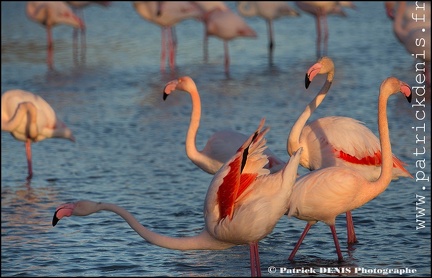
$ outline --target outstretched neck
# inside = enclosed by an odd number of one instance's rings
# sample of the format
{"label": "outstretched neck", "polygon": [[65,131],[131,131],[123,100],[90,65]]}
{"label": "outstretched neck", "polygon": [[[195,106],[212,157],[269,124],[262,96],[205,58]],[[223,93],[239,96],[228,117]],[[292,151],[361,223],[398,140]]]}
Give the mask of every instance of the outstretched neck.
{"label": "outstretched neck", "polygon": [[307,106],[300,116],[298,118],[296,122],[293,126],[288,137],[287,148],[289,155],[292,156],[295,151],[300,147],[300,139],[301,133],[307,121],[313,113],[323,101],[332,84],[333,77],[334,75],[334,71],[328,73],[327,78],[324,84],[319,92],[311,102]]}
{"label": "outstretched neck", "polygon": [[224,250],[235,245],[219,241],[212,237],[205,229],[199,235],[188,237],[178,237],[178,238],[166,236],[156,233],[148,229],[139,223],[135,217],[125,209],[114,204],[106,203],[98,203],[95,207],[95,211],[88,213],[91,214],[102,210],[114,212],[123,218],[129,225],[133,229],[144,239],[153,244],[165,248],[179,250]]}

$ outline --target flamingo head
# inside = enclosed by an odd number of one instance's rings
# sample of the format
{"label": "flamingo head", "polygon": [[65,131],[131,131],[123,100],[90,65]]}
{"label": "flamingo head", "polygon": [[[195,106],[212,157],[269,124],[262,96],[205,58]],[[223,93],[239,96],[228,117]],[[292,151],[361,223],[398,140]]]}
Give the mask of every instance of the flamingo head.
{"label": "flamingo head", "polygon": [[166,99],[171,92],[175,90],[180,90],[188,92],[196,91],[197,89],[194,81],[188,76],[184,76],[177,79],[167,82],[164,88],[163,93],[163,100],[167,100]]}
{"label": "flamingo head", "polygon": [[327,74],[329,75],[327,79],[332,79],[334,74],[334,64],[331,58],[327,57],[328,56],[323,56],[323,57],[319,59],[319,61],[310,67],[306,74],[305,79],[305,87],[308,88],[310,84],[317,74]]}
{"label": "flamingo head", "polygon": [[52,224],[54,227],[58,222],[58,221],[64,217],[77,216],[86,216],[96,212],[100,210],[100,202],[95,202],[86,200],[82,200],[74,203],[66,203],[59,206],[56,210],[53,217]]}

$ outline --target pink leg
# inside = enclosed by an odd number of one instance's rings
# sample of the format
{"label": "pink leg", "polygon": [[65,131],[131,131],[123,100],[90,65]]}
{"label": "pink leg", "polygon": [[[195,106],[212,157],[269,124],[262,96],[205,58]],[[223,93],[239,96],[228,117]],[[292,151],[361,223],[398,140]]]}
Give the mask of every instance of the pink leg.
{"label": "pink leg", "polygon": [[165,69],[166,51],[166,43],[165,38],[166,32],[165,28],[162,27],[161,38],[161,50],[160,67],[161,71],[164,71]]}
{"label": "pink leg", "polygon": [[29,139],[27,139],[25,145],[26,149],[26,153],[28,166],[28,175],[27,179],[31,179],[32,177],[32,159],[31,144],[31,140]]}
{"label": "pink leg", "polygon": [[171,71],[172,70],[174,70],[175,66],[175,57],[176,45],[176,41],[173,27],[167,29],[168,37],[169,58],[169,63]]}
{"label": "pink leg", "polygon": [[295,255],[299,248],[301,244],[305,237],[312,225],[309,223],[308,222],[304,230],[295,247],[291,253],[288,259],[288,260],[292,261],[294,259]]}
{"label": "pink leg", "polygon": [[229,54],[228,43],[225,39],[224,44],[225,61],[225,72],[228,77],[229,75],[229,69],[230,63]]}
{"label": "pink leg", "polygon": [[324,34],[323,49],[323,55],[327,55],[328,39],[329,35],[328,28],[327,17],[325,14],[322,18],[324,27]]}
{"label": "pink leg", "polygon": [[353,222],[352,215],[351,211],[347,211],[346,213],[347,231],[347,240],[348,244],[353,244],[357,242],[358,242],[356,236]]}
{"label": "pink leg", "polygon": [[52,36],[51,27],[47,27],[47,62],[49,69],[52,69],[53,67],[53,43]]}
{"label": "pink leg", "polygon": [[86,31],[85,29],[81,29],[81,62],[85,63],[86,51]]}
{"label": "pink leg", "polygon": [[251,273],[251,277],[261,277],[260,261],[259,257],[258,242],[253,242],[255,243],[250,243],[250,253]]}
{"label": "pink leg", "polygon": [[341,262],[343,261],[343,257],[341,252],[338,240],[335,227],[336,226],[332,225],[330,227],[333,237],[336,249],[336,250],[338,257],[338,261]]}

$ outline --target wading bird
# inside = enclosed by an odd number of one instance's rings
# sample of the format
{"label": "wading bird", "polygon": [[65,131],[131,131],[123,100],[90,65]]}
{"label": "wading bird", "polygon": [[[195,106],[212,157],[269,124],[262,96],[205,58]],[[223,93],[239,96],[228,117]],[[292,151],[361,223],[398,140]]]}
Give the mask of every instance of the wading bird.
{"label": "wading bird", "polygon": [[263,167],[268,163],[267,156],[262,152],[266,148],[264,135],[268,132],[269,128],[263,130],[264,118],[258,128],[244,143],[227,163],[214,175],[209,187],[205,198],[204,209],[205,224],[203,229],[198,235],[186,237],[168,237],[152,231],[141,225],[133,215],[124,209],[114,204],[88,201],[81,201],[60,205],[54,214],[52,223],[54,227],[61,218],[71,216],[86,216],[104,210],[113,212],[121,216],[142,238],[155,245],[169,249],[182,250],[222,250],[238,245],[249,245],[250,251],[251,276],[261,276],[258,246],[258,242],[272,232],[279,219],[284,215],[296,176],[301,149],[291,159],[279,172],[271,174]]}

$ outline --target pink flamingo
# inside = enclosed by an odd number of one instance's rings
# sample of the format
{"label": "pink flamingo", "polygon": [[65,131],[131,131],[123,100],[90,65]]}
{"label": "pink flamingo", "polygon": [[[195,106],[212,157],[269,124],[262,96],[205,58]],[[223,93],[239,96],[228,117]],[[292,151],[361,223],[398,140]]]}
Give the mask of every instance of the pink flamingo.
{"label": "pink flamingo", "polygon": [[292,216],[308,222],[295,247],[289,256],[289,260],[293,260],[295,255],[311,226],[321,221],[330,226],[334,241],[339,262],[343,260],[343,258],[338,241],[335,226],[335,219],[339,214],[353,210],[362,206],[370,201],[386,190],[392,179],[393,175],[393,170],[394,158],[392,154],[387,117],[387,101],[390,96],[399,92],[403,93],[411,103],[411,89],[407,84],[393,77],[389,77],[382,82],[378,99],[378,123],[380,142],[382,153],[382,167],[378,179],[371,181],[365,177],[363,173],[348,167],[344,167],[337,166],[322,168],[311,172],[299,178],[294,185],[293,190],[288,206],[288,217]]}
{"label": "pink flamingo", "polygon": [[[330,57],[324,56],[307,71],[305,79],[307,88],[317,74],[327,74],[327,78],[325,83],[319,92],[311,102],[306,107],[293,126],[288,137],[287,144],[287,150],[289,154],[294,153],[299,147],[303,147],[302,157],[300,163],[304,167],[311,170],[335,166],[341,166],[351,168],[359,171],[367,180],[372,181],[377,179],[381,172],[382,155],[379,140],[374,133],[360,122],[352,118],[337,116],[333,116],[320,118],[306,125],[307,121],[324,99],[331,86],[334,75],[334,64]],[[393,179],[400,177],[412,177],[410,173],[404,168],[404,163],[393,154]],[[346,214],[348,242],[349,244],[357,242],[351,212],[347,210]]]}
{"label": "pink flamingo", "polygon": [[[85,22],[84,17],[84,9],[90,6],[97,5],[104,7],[107,7],[111,5],[111,1],[66,1],[67,3],[75,12],[81,19],[84,23]],[[81,56],[83,60],[85,58],[86,46],[86,42],[85,29],[81,29],[80,35],[81,45]],[[76,57],[77,55],[76,50],[78,49],[77,45],[78,43],[78,29],[74,28],[73,33],[74,49],[74,53]]]}
{"label": "pink flamingo", "polygon": [[1,130],[9,132],[17,140],[25,142],[28,167],[28,175],[27,179],[31,179],[33,174],[32,169],[32,162],[31,143],[41,141],[50,138],[59,138],[68,139],[75,143],[75,139],[70,129],[57,117],[55,112],[51,106],[41,97],[27,91],[15,89],[7,91],[1,96]]}
{"label": "pink flamingo", "polygon": [[283,1],[237,1],[237,9],[242,16],[251,17],[258,16],[263,18],[267,22],[268,41],[269,63],[272,64],[273,59],[274,43],[274,39],[273,24],[274,20],[278,19],[284,16],[297,17],[301,15],[294,9],[285,2]]}
{"label": "pink flamingo", "polygon": [[[196,165],[204,171],[210,174],[215,174],[222,166],[227,161],[228,161],[248,137],[241,133],[231,130],[223,130],[215,132],[208,140],[203,150],[199,151],[196,146],[196,138],[200,122],[201,114],[201,105],[200,96],[195,82],[188,76],[184,76],[166,83],[163,92],[163,97],[164,101],[174,90],[179,90],[184,91],[190,94],[192,102],[192,109],[190,122],[186,137],[186,153],[189,159]],[[273,173],[284,167],[285,162],[278,158],[268,147],[264,152],[268,157],[269,163],[266,167]]]}
{"label": "pink flamingo", "polygon": [[[192,1],[192,3],[196,4],[201,10],[203,14],[203,16],[213,10],[217,9],[222,10],[226,10],[230,9],[225,3],[224,1]],[[208,60],[208,36],[207,31],[205,26],[204,31],[204,40],[203,44],[204,60],[206,63]]]}
{"label": "pink flamingo", "polygon": [[415,12],[411,10],[414,15],[419,18],[426,18],[425,22],[419,21],[417,23],[411,17],[409,21],[403,18],[406,16],[406,1],[399,1],[393,24],[393,30],[395,35],[407,51],[409,53],[417,60],[421,61],[423,64],[423,68],[418,69],[423,70],[424,74],[423,80],[430,88],[431,82],[430,78],[431,56],[431,49],[430,10],[430,3],[428,8],[425,3],[422,5],[423,9],[419,9]]}
{"label": "pink flamingo", "polygon": [[60,205],[54,214],[52,223],[54,227],[61,218],[73,215],[78,216],[86,216],[102,210],[110,211],[119,215],[143,238],[153,244],[165,248],[179,250],[222,250],[238,245],[248,244],[250,248],[250,258],[251,276],[261,276],[258,242],[272,232],[279,219],[284,215],[296,176],[301,148],[279,172],[270,174],[268,169],[262,168],[268,163],[267,158],[263,151],[266,147],[264,136],[269,129],[262,130],[264,123],[264,118],[258,128],[244,143],[233,156],[213,177],[206,195],[204,209],[205,225],[200,234],[194,236],[175,238],[161,235],[146,228],[137,221],[128,211],[114,204],[88,201],[81,201]]}
{"label": "pink flamingo", "polygon": [[169,54],[168,62],[171,70],[175,70],[175,64],[177,41],[175,34],[175,25],[184,20],[191,19],[195,19],[200,20],[202,15],[201,10],[194,4],[188,1],[134,1],[133,5],[136,11],[141,17],[150,22],[161,27],[161,52],[160,65],[161,71],[165,71],[166,55],[167,50]]}
{"label": "pink flamingo", "polygon": [[228,42],[234,39],[242,37],[247,38],[256,38],[257,36],[256,32],[248,25],[242,17],[235,13],[230,9],[225,10],[217,9],[213,9],[204,15],[204,23],[206,28],[206,32],[207,36],[214,36],[222,40],[224,45],[224,64],[225,72],[226,76],[229,76],[230,59],[229,55]]}
{"label": "pink flamingo", "polygon": [[85,24],[77,15],[73,13],[72,9],[64,2],[58,1],[28,1],[26,8],[26,13],[29,18],[34,21],[41,24],[46,28],[47,34],[47,63],[50,69],[54,68],[53,67],[53,49],[52,28],[58,25],[62,24],[69,25],[75,28],[85,29]]}
{"label": "pink flamingo", "polygon": [[[317,36],[316,49],[316,53],[317,57],[327,54],[327,49],[329,33],[328,31],[327,16],[330,14],[334,14],[346,17],[346,14],[343,9],[344,7],[355,8],[355,5],[350,1],[295,1],[296,5],[302,10],[307,13],[315,17],[316,25]],[[321,45],[323,45],[323,52],[321,52]]]}

